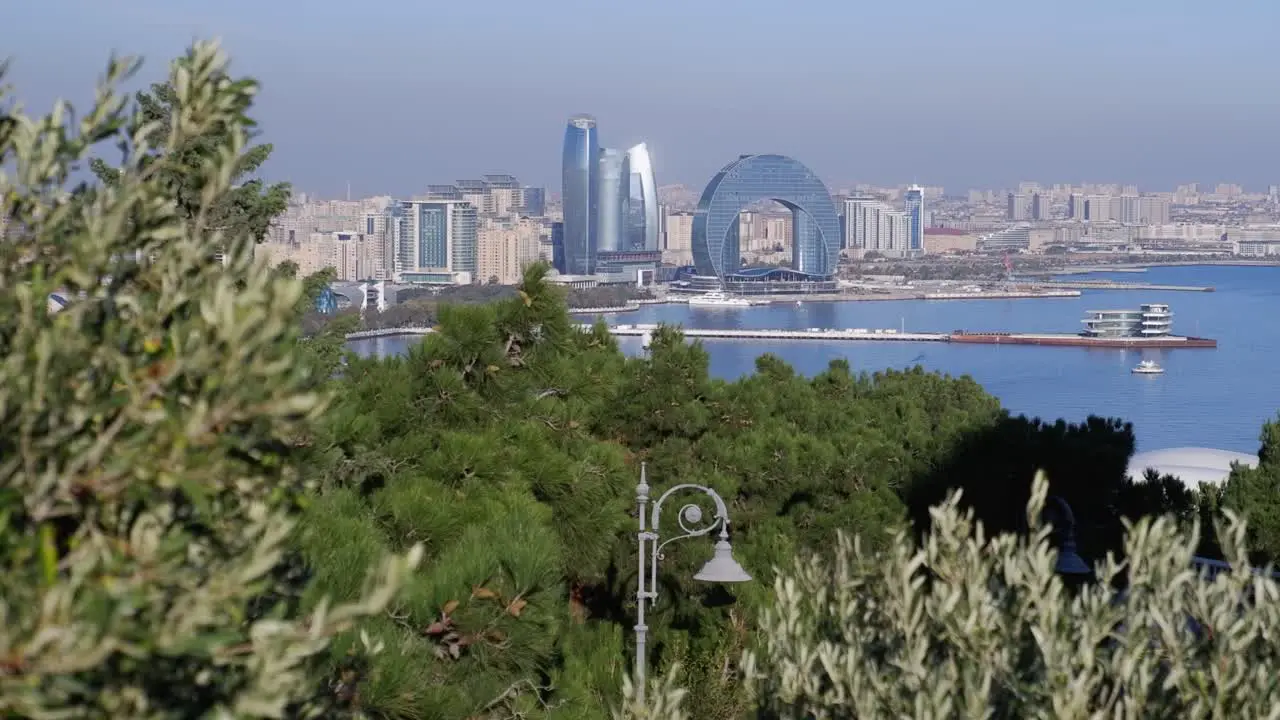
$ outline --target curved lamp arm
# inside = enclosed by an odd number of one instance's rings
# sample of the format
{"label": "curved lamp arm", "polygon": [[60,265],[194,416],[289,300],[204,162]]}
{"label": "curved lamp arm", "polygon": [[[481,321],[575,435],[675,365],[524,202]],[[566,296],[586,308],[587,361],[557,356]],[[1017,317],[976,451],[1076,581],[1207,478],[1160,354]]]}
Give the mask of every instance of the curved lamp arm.
{"label": "curved lamp arm", "polygon": [[[648,568],[647,579],[643,570],[641,577],[643,588],[640,593],[640,599],[652,602],[657,596],[657,574],[658,564],[664,557],[662,550],[666,545],[674,541],[687,538],[705,536],[717,530],[722,540],[727,539],[729,525],[727,506],[722,497],[711,488],[695,484],[679,484],[668,489],[654,502],[651,509],[646,507],[648,500],[648,485],[644,478],[642,466],[642,479],[637,496],[639,502],[642,527],[640,535],[642,569],[647,559]],[[704,519],[703,510],[698,504],[690,502],[680,508],[677,518],[682,534],[661,541],[659,532],[663,505],[675,494],[684,491],[697,491],[709,497],[715,506],[715,514],[703,525]],[[648,522],[647,529],[643,527],[647,518]]]}
{"label": "curved lamp arm", "polygon": [[676,519],[684,534],[670,538],[655,547],[654,551],[660,559],[661,548],[673,541],[686,538],[704,536],[719,528],[723,537],[727,537],[728,514],[726,505],[721,496],[711,488],[694,484],[681,484],[668,489],[655,503],[652,509],[650,526],[656,535],[660,527],[661,510],[665,501],[678,491],[689,490],[701,491],[715,503],[716,513],[705,527],[696,527],[703,521],[703,510],[696,503],[688,503],[681,507]]}

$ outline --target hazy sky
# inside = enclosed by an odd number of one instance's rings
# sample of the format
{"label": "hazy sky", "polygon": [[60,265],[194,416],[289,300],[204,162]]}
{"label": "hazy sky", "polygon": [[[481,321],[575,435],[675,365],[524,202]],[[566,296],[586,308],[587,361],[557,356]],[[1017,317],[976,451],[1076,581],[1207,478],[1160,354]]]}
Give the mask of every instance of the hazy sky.
{"label": "hazy sky", "polygon": [[955,194],[972,187],[1005,187],[1020,180],[1130,182],[1155,191],[1184,182],[1238,181],[1256,189],[1280,181],[1280,92],[1275,38],[1280,26],[1280,2],[1273,0],[1079,0],[1065,4],[1006,0],[875,2],[843,0],[310,0],[119,0],[4,0],[0,18],[0,50],[15,60],[10,78],[29,107],[43,109],[58,95],[84,104],[110,50],[143,55],[149,81],[195,37],[221,37],[234,59],[235,72],[256,76],[264,86],[255,114],[276,150],[267,176],[292,181],[299,189],[338,197],[349,182],[355,195],[418,193],[431,183],[506,171],[558,192],[562,131],[568,115],[586,111],[598,117],[602,144],[622,147],[644,139],[652,147],[659,184],[681,182],[700,189],[717,169],[743,152],[777,152],[795,156],[836,187],[854,182],[942,184]]}

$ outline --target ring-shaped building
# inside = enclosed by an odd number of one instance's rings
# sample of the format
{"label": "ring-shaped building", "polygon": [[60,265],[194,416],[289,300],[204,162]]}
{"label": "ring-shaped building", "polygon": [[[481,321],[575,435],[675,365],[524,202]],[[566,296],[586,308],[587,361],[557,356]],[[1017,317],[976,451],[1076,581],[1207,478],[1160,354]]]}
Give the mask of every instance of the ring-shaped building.
{"label": "ring-shaped building", "polygon": [[698,275],[717,278],[724,284],[758,282],[763,276],[760,272],[739,273],[741,253],[738,216],[741,211],[758,202],[772,200],[786,207],[792,214],[792,261],[787,275],[798,280],[804,279],[813,284],[826,284],[832,280],[837,270],[840,248],[840,223],[833,201],[824,183],[803,164],[789,157],[774,154],[742,155],[719,171],[704,190],[695,213],[693,225],[692,252]]}

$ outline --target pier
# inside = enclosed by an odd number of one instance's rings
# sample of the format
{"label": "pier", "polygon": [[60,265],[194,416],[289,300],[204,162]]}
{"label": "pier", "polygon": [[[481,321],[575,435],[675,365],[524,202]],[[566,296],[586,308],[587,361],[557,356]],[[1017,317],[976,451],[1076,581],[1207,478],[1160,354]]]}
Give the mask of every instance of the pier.
{"label": "pier", "polygon": [[[1078,347],[1098,349],[1167,349],[1217,348],[1217,342],[1213,339],[1167,335],[1159,337],[1116,337],[1110,338],[1088,337],[1079,334],[982,332],[968,332],[960,330],[949,333],[930,333],[908,332],[895,329],[835,329],[812,328],[802,330],[762,329],[680,329],[686,338],[699,339],[846,341],[863,342],[945,342],[962,344],[1013,345],[1030,345],[1052,347]],[[659,326],[652,324],[611,326],[608,330],[615,336],[642,337],[646,347]],[[592,326],[582,324],[583,331],[589,331]]]}
{"label": "pier", "polygon": [[[798,329],[719,329],[679,328],[684,337],[692,339],[870,342],[946,342],[962,344],[1027,345],[1058,347],[1083,347],[1099,349],[1146,349],[1217,348],[1216,339],[1180,336],[1096,338],[1076,334],[984,332],[919,333],[893,329],[869,329],[865,328],[843,329],[820,328]],[[383,337],[422,336],[435,332],[431,327],[404,327],[361,331],[348,334],[346,340],[359,340]],[[659,325],[655,324],[609,325],[608,332],[617,337],[639,337],[647,347]],[[583,332],[593,331],[593,324],[578,324],[577,328]]]}
{"label": "pier", "polygon": [[[682,328],[681,331],[686,338],[721,339],[786,340],[868,341],[885,340],[927,342],[946,342],[950,336],[945,333],[917,333],[905,332],[895,329],[832,329],[814,328],[802,330],[770,329],[708,329]],[[641,337],[652,334],[659,326],[655,324],[614,325],[608,329],[615,336]],[[584,331],[591,330],[591,325],[580,325]]]}
{"label": "pier", "polygon": [[1122,282],[1114,281],[1046,281],[1039,284],[1045,287],[1084,290],[1142,290],[1165,291],[1205,292],[1213,292],[1214,288],[1210,286],[1188,286]]}

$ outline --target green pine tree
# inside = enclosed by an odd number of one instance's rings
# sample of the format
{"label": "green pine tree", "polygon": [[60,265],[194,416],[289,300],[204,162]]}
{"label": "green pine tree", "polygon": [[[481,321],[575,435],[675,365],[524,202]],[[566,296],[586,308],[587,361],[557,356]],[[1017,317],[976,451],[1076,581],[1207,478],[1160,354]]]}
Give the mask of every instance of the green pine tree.
{"label": "green pine tree", "polygon": [[[286,210],[291,194],[289,183],[268,184],[255,175],[270,156],[274,146],[268,144],[240,147],[229,170],[228,187],[213,204],[205,201],[206,163],[233,142],[243,144],[253,136],[257,123],[247,114],[258,87],[252,80],[233,80],[225,67],[216,81],[236,91],[225,111],[225,118],[200,128],[198,132],[181,127],[180,94],[172,80],[151,85],[150,91],[136,92],[134,114],[139,122],[137,136],[131,136],[125,149],[130,159],[154,174],[153,180],[165,189],[166,196],[174,202],[180,217],[198,226],[198,231],[220,230],[232,237],[247,236],[258,242],[264,240],[272,221]],[[92,158],[88,164],[100,181],[109,184],[118,182],[120,170],[100,158]]]}
{"label": "green pine tree", "polygon": [[1280,562],[1280,420],[1265,423],[1261,433],[1258,467],[1236,466],[1231,473],[1218,499],[1222,507],[1247,516],[1249,545],[1254,561],[1259,564]]}

